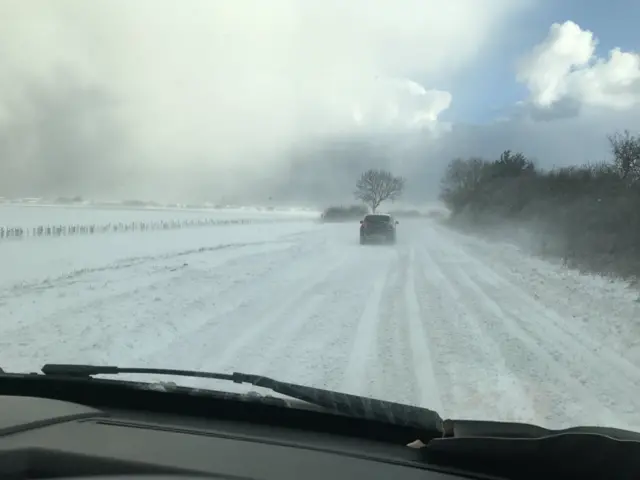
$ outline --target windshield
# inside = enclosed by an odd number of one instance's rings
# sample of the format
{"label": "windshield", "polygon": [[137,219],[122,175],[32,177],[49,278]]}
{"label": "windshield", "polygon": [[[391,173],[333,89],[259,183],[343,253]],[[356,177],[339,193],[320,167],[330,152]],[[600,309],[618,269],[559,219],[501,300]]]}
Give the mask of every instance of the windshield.
{"label": "windshield", "polygon": [[[618,0],[604,10],[594,3],[505,0],[420,0],[368,1],[272,0],[268,2],[172,0],[0,0],[0,323],[0,368],[29,373],[48,363],[76,363],[243,373],[437,410],[442,417],[529,422],[551,428],[598,425],[640,430],[640,265],[638,200],[640,196],[640,34],[637,29],[640,7]],[[212,389],[245,392],[260,388],[203,378],[120,375],[117,379],[165,380]],[[364,221],[393,223],[390,228],[368,228]]]}

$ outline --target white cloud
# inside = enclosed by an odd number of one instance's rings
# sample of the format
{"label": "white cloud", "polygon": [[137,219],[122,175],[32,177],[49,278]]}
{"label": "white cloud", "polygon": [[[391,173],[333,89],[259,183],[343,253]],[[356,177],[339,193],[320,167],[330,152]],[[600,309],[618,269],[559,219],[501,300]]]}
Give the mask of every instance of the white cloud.
{"label": "white cloud", "polygon": [[385,131],[413,129],[426,130],[433,132],[439,132],[449,126],[438,121],[441,113],[449,108],[452,98],[450,92],[434,89],[428,90],[423,86],[411,80],[392,78],[377,78],[375,82],[365,89],[360,90],[354,102],[353,111],[354,118],[359,126],[372,130],[376,129]]}
{"label": "white cloud", "polygon": [[640,103],[640,54],[629,52],[623,52],[618,48],[612,50],[606,59],[596,57],[595,52],[598,41],[592,32],[581,29],[575,22],[568,21],[564,23],[552,25],[547,39],[533,49],[532,53],[523,60],[518,73],[518,79],[527,85],[531,93],[530,101],[535,107],[546,108],[569,103],[573,105],[600,107],[621,110],[637,107]]}
{"label": "white cloud", "polygon": [[[17,112],[26,117],[18,120],[24,129],[33,128],[31,138],[40,135],[27,112],[37,111],[32,88],[43,90],[55,97],[58,87],[99,89],[110,102],[103,110],[124,133],[117,156],[128,161],[131,182],[144,192],[144,180],[167,193],[170,188],[193,191],[193,185],[207,178],[213,184],[230,187],[237,173],[243,171],[243,184],[252,171],[263,171],[263,163],[273,161],[290,143],[315,135],[343,134],[354,129],[417,125],[438,131],[437,117],[452,101],[447,92],[429,90],[430,79],[437,77],[440,83],[463,70],[513,14],[530,5],[533,0],[273,0],[266,2],[243,0],[55,0],[0,0],[0,109],[7,118],[15,118]],[[381,79],[406,79],[410,89],[381,87]],[[28,157],[30,149],[12,148]],[[360,126],[354,120],[354,112],[360,112]],[[411,82],[419,77],[424,87]],[[74,154],[71,139],[67,154]],[[86,107],[78,104],[73,112]]]}

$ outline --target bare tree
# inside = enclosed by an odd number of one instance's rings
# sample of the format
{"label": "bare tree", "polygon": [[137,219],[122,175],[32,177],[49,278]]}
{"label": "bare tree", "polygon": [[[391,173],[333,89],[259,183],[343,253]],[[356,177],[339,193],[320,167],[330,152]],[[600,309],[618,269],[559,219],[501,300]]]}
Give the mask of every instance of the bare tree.
{"label": "bare tree", "polygon": [[623,179],[636,180],[640,175],[640,136],[631,135],[629,131],[625,130],[623,134],[617,133],[608,136],[611,150],[614,156],[614,162],[618,170],[620,175]]}
{"label": "bare tree", "polygon": [[468,159],[456,158],[450,162],[441,181],[441,188],[440,199],[450,208],[456,213],[475,197],[487,180],[491,164],[487,161],[479,157],[473,157]]}
{"label": "bare tree", "polygon": [[374,213],[382,202],[389,199],[393,201],[399,197],[403,192],[405,184],[405,179],[401,177],[396,177],[387,171],[383,170],[370,169],[362,174],[356,185],[355,197],[370,206]]}

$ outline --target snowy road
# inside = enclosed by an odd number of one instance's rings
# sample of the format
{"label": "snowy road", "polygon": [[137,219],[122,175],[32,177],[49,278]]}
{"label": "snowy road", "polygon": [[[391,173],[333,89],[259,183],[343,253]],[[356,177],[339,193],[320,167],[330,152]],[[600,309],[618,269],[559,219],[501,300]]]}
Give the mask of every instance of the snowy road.
{"label": "snowy road", "polygon": [[[405,220],[400,225],[397,246],[360,246],[357,242],[357,224],[322,225],[310,222],[239,226],[82,239],[55,239],[42,244],[23,242],[0,248],[2,265],[23,263],[24,269],[9,269],[0,279],[0,366],[10,370],[33,370],[48,362],[90,362],[128,366],[152,366],[260,373],[288,381],[427,406],[451,417],[530,421],[552,427],[580,424],[601,424],[640,429],[640,307],[635,294],[618,283],[580,275],[523,254],[513,247],[497,245],[456,233],[428,220]],[[228,384],[207,384],[212,387],[227,388]]]}

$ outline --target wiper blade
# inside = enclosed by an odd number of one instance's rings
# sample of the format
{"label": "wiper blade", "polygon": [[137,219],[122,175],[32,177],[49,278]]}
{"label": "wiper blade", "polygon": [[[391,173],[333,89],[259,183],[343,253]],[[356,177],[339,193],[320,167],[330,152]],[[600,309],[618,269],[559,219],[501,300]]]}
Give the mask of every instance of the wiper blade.
{"label": "wiper blade", "polygon": [[338,392],[281,381],[265,376],[235,372],[230,374],[174,369],[144,368],[123,368],[115,366],[107,366],[72,364],[45,364],[40,371],[46,375],[72,377],[90,377],[94,375],[139,374],[150,374],[214,379],[249,384],[267,389],[310,404],[321,407],[329,412],[421,430],[430,438],[440,436],[442,431],[442,420],[437,412],[424,408]]}

